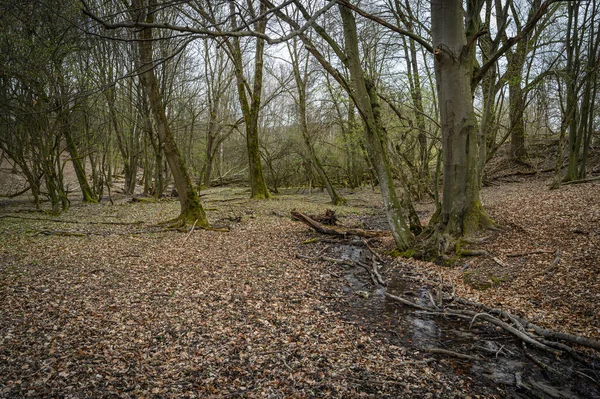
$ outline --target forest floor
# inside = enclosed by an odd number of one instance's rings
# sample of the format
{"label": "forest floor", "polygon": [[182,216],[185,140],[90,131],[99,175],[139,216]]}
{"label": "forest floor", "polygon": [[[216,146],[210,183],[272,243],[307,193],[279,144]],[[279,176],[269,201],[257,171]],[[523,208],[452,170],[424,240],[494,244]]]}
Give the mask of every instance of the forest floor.
{"label": "forest floor", "polygon": [[[354,262],[371,254],[362,241],[325,238],[289,216],[293,208],[309,214],[321,214],[329,207],[325,193],[288,190],[268,201],[250,201],[244,188],[214,188],[201,193],[211,223],[230,226],[230,232],[198,230],[188,233],[160,230],[155,224],[178,215],[178,200],[171,199],[158,202],[132,202],[120,197],[114,205],[74,203],[70,210],[56,217],[33,211],[31,203],[18,199],[0,200],[0,397],[157,397],[373,397],[458,398],[469,397],[600,397],[600,363],[589,350],[591,369],[580,371],[566,358],[552,359],[532,350],[521,353],[520,341],[479,321],[460,322],[418,313],[388,300],[360,269],[324,260],[324,256]],[[572,185],[549,191],[547,178],[515,177],[483,190],[482,203],[502,229],[470,249],[486,250],[487,256],[452,259],[453,265],[440,265],[388,256],[394,246],[390,238],[369,240],[369,246],[380,255],[380,271],[391,292],[417,298],[440,287],[459,296],[512,312],[542,326],[595,339],[600,337],[600,184]],[[385,228],[380,195],[370,189],[344,193],[349,205],[335,208],[344,227]],[[468,360],[429,351],[432,346],[477,356]],[[417,207],[425,222],[433,210],[431,203],[420,203]]]}

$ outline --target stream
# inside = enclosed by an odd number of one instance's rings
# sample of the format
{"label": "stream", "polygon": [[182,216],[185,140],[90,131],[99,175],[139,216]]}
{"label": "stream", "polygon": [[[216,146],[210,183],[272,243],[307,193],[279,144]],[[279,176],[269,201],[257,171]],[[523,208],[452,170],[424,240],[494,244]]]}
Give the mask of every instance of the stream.
{"label": "stream", "polygon": [[[399,303],[385,296],[386,291],[394,295],[403,297],[423,306],[431,307],[430,292],[434,292],[433,287],[424,286],[416,274],[412,274],[408,263],[400,270],[382,269],[388,283],[387,288],[374,285],[365,269],[359,266],[346,268],[343,276],[347,301],[343,313],[348,319],[359,323],[376,335],[397,346],[408,348],[414,351],[422,351],[422,358],[448,359],[452,367],[444,367],[449,362],[435,366],[447,373],[467,375],[479,385],[485,394],[501,388],[507,396],[519,398],[600,398],[600,360],[592,360],[586,367],[566,354],[559,359],[545,352],[529,347],[525,349],[520,341],[512,335],[489,324],[478,321],[472,324],[467,320],[434,315]],[[358,263],[372,264],[371,255],[367,248],[353,245],[340,245],[329,250],[332,257]],[[437,348],[477,357],[482,360],[465,360],[427,352],[426,348]]]}

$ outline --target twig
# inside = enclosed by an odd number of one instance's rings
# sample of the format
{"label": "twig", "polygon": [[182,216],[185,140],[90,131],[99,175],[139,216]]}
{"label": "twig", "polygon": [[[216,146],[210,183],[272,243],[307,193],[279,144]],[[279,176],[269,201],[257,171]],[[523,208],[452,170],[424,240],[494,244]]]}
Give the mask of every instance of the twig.
{"label": "twig", "polygon": [[427,293],[431,303],[434,308],[434,309],[438,309],[438,307],[433,297],[433,296],[429,290],[427,290]]}
{"label": "twig", "polygon": [[502,328],[508,332],[519,338],[526,343],[556,355],[560,354],[560,352],[540,342],[529,335],[522,332],[508,324],[497,318],[493,316],[488,313],[478,313],[473,311],[465,310],[447,310],[443,313],[451,315],[454,314],[469,315],[478,317],[483,319],[493,324]]}
{"label": "twig", "polygon": [[67,236],[80,237],[84,237],[93,234],[93,233],[74,232],[68,231],[58,231],[44,230],[40,230],[34,235],[46,235],[50,236],[54,235],[59,236]]}
{"label": "twig", "polygon": [[355,263],[359,266],[360,266],[365,269],[368,273],[374,285],[378,287],[379,283],[376,278],[372,271],[367,265],[360,261]]}
{"label": "twig", "polygon": [[[456,297],[453,297],[452,300],[457,303],[482,309],[490,314],[494,314],[509,318],[509,315],[520,323],[525,330],[532,330],[539,336],[549,339],[556,339],[584,346],[598,350],[600,350],[600,341],[595,341],[595,340],[571,334],[559,332],[541,327],[526,320],[520,317],[512,315],[502,310],[492,308],[480,303],[475,302]],[[550,343],[539,341],[546,344],[549,346],[554,346],[558,349],[565,350],[555,345],[560,343],[548,344]]]}
{"label": "twig", "polygon": [[40,221],[44,221],[58,223],[80,224],[103,225],[139,225],[144,223],[142,221],[128,222],[109,222],[87,221],[69,220],[46,218],[34,218],[24,217],[12,215],[1,215],[0,218],[9,218],[25,220]]}
{"label": "twig", "polygon": [[385,287],[387,284],[383,279],[380,274],[379,275],[377,262],[374,257],[371,264],[373,264],[372,271],[380,285]]}
{"label": "twig", "polygon": [[560,262],[561,257],[561,253],[560,249],[556,249],[555,257],[551,266],[551,267],[546,270],[545,273],[544,279],[546,280],[556,273],[558,265]]}
{"label": "twig", "polygon": [[486,313],[478,313],[474,315],[470,323],[469,328],[471,330],[474,323],[477,317],[484,315]]}
{"label": "twig", "polygon": [[187,235],[182,244],[181,247],[183,247],[193,232],[198,221],[198,219],[196,219],[188,234]]}
{"label": "twig", "polygon": [[510,268],[510,265],[509,265],[501,260],[497,257],[492,257],[493,260],[499,265],[506,269],[506,268]]}
{"label": "twig", "polygon": [[366,247],[371,253],[378,261],[383,262],[383,260],[381,256],[369,245],[366,239],[363,239],[362,241]]}
{"label": "twig", "polygon": [[26,192],[29,190],[30,190],[31,186],[27,186],[27,187],[15,193],[9,194],[0,194],[0,198],[13,198],[25,193]]}
{"label": "twig", "polygon": [[547,372],[557,375],[564,379],[566,376],[562,373],[554,368],[544,363],[539,359],[537,358],[527,350],[525,343],[523,343],[523,350],[527,358],[531,360],[536,364],[542,369]]}
{"label": "twig", "polygon": [[593,382],[597,385],[600,386],[600,382],[595,379],[592,377],[580,371],[576,370],[573,370],[577,373],[588,379]]}
{"label": "twig", "polygon": [[[450,315],[462,317],[466,315],[472,317],[471,326],[476,318],[481,318],[493,324],[502,328],[508,332],[519,338],[523,341],[538,348],[549,352],[556,355],[560,354],[560,352],[540,342],[531,336],[493,316],[488,313],[484,313],[467,310],[453,309],[445,309],[445,310],[437,312],[439,315]],[[418,309],[433,312],[437,311],[434,309],[419,305],[400,297],[390,294],[386,292],[386,296],[392,299],[407,305]]]}

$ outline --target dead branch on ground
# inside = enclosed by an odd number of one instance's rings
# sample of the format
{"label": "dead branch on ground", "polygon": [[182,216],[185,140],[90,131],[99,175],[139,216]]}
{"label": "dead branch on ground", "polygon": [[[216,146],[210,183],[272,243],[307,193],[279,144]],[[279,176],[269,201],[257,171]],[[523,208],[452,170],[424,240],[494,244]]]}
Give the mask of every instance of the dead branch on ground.
{"label": "dead branch on ground", "polygon": [[139,225],[144,223],[142,221],[128,222],[116,222],[88,221],[70,220],[51,218],[38,218],[26,217],[11,215],[0,215],[0,219],[4,218],[8,218],[24,220],[41,221],[51,222],[56,223],[79,224],[102,225],[121,225],[125,226],[130,225]]}
{"label": "dead branch on ground", "polygon": [[561,257],[561,253],[560,249],[557,249],[555,253],[555,257],[552,264],[545,272],[544,280],[545,279],[546,280],[556,273]]}
{"label": "dead branch on ground", "polygon": [[322,234],[331,235],[341,237],[345,237],[353,235],[368,238],[380,237],[384,236],[391,235],[391,231],[383,231],[367,230],[355,228],[332,227],[323,225],[310,217],[297,211],[293,210],[291,213],[294,219],[301,221],[316,231]]}
{"label": "dead branch on ground", "polygon": [[[559,332],[538,326],[518,316],[512,315],[505,311],[489,307],[483,304],[456,297],[452,297],[452,301],[463,305],[481,309],[490,314],[496,315],[508,318],[509,315],[520,323],[525,330],[531,330],[540,337],[547,339],[555,339],[591,348],[600,351],[600,341],[597,341],[572,334]],[[539,341],[550,346],[547,342]],[[564,349],[556,347],[560,349],[564,351]]]}
{"label": "dead branch on ground", "polygon": [[507,257],[522,257],[537,254],[545,254],[554,253],[554,251],[548,250],[535,250],[531,251],[518,253],[510,253],[504,255]]}
{"label": "dead branch on ground", "polygon": [[480,357],[477,356],[464,354],[453,351],[440,348],[433,347],[430,347],[423,349],[427,352],[434,354],[439,354],[454,357],[461,359],[468,360],[480,360]]}

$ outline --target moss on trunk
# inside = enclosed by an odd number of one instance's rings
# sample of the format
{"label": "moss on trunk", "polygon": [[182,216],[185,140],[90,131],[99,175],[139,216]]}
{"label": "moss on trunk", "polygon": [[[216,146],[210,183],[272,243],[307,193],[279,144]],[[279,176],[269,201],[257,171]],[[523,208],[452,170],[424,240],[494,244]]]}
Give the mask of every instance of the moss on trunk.
{"label": "moss on trunk", "polygon": [[[139,64],[141,82],[147,97],[151,113],[154,117],[157,133],[164,150],[164,154],[174,179],[175,186],[178,192],[181,208],[181,212],[177,220],[184,224],[196,223],[200,226],[208,228],[209,224],[197,194],[192,183],[184,161],[180,154],[166,116],[165,109],[158,85],[158,81],[154,73],[152,56],[153,52],[152,28],[144,28],[138,33],[140,40],[138,44],[140,56]],[[137,18],[141,17],[136,13],[141,13],[144,8],[140,6],[140,0],[132,2],[132,12]],[[147,10],[146,22],[153,22],[153,10]]]}

